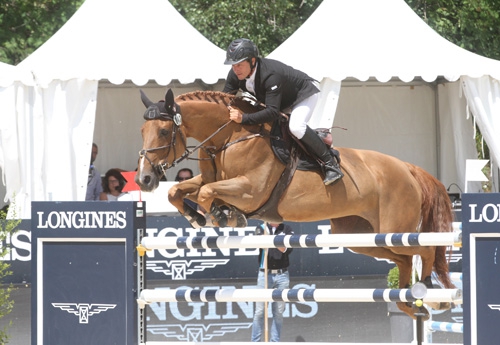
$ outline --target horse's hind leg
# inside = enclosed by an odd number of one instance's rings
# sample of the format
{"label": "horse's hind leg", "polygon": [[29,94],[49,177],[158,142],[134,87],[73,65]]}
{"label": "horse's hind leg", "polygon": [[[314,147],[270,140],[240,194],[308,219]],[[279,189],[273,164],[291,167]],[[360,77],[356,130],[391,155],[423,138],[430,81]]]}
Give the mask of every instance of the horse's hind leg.
{"label": "horse's hind leg", "polygon": [[[413,256],[398,255],[399,260],[395,259],[393,260],[396,264],[399,270],[399,288],[410,288],[411,277],[413,270]],[[414,304],[410,302],[397,302],[398,308],[407,314],[414,319],[416,319],[415,313],[422,315],[422,320],[425,321],[430,318],[430,314],[428,310],[424,307],[418,307]]]}
{"label": "horse's hind leg", "polygon": [[[355,248],[349,248],[357,253],[379,258],[384,258],[393,261],[397,266],[399,270],[399,288],[409,288],[410,286],[412,270],[412,255],[403,255],[393,252],[392,248],[382,247],[357,247]],[[424,321],[430,318],[428,311],[424,308],[417,308],[414,304],[405,302],[396,302],[399,309],[414,319],[416,318],[414,313],[419,312],[424,314],[423,319]]]}
{"label": "horse's hind leg", "polygon": [[[422,268],[421,275],[419,278],[420,282],[424,283],[428,289],[433,288],[431,277],[435,260],[435,255],[436,247],[432,246],[422,246],[420,247],[395,247],[391,249],[395,253],[412,259],[414,255],[419,255],[421,259],[422,264]],[[437,310],[446,310],[451,308],[451,304],[447,302],[430,302],[426,304],[431,308]],[[398,263],[398,267],[400,268],[400,274],[403,274],[401,266]],[[410,285],[401,285],[401,288],[405,288]],[[411,261],[409,265],[411,271],[412,267]],[[411,272],[408,276],[409,280],[411,277]]]}
{"label": "horse's hind leg", "polygon": [[[432,283],[431,276],[435,259],[436,247],[426,247],[427,251],[425,253],[420,253],[421,258],[422,262],[422,273],[421,282],[425,284],[429,289],[434,287]],[[448,302],[434,302],[430,303],[427,303],[430,308],[437,310],[447,310],[451,308],[451,304]]]}

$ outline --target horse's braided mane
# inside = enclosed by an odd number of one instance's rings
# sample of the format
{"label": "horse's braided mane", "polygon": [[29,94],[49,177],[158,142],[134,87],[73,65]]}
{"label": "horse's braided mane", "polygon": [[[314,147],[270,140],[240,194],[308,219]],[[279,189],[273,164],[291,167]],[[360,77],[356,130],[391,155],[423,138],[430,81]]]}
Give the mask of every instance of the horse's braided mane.
{"label": "horse's braided mane", "polygon": [[217,103],[218,104],[222,102],[225,106],[228,106],[234,98],[235,96],[225,93],[217,91],[195,91],[180,95],[176,97],[176,101],[201,101]]}

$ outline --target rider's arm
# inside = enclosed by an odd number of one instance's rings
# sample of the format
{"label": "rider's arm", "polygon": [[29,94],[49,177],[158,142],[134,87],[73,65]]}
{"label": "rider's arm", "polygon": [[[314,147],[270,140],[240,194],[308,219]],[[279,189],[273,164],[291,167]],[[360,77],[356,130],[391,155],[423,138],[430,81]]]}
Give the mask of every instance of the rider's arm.
{"label": "rider's arm", "polygon": [[246,125],[259,124],[276,121],[279,117],[282,97],[281,78],[278,74],[272,74],[262,83],[265,90],[265,98],[264,103],[266,107],[264,109],[254,113],[244,113],[242,116],[242,124]]}

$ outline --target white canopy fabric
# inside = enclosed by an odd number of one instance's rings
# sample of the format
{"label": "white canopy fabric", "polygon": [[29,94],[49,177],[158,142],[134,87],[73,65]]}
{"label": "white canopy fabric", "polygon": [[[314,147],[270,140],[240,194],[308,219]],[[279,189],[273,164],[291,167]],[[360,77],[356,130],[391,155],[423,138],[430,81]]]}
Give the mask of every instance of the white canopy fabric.
{"label": "white canopy fabric", "polygon": [[0,73],[4,73],[4,71],[7,71],[15,67],[11,65],[6,63],[0,62]]}
{"label": "white canopy fabric", "polygon": [[0,61],[0,87],[4,87],[10,85],[12,81],[12,78],[11,73],[15,70],[15,66],[9,65],[11,64],[4,63]]}
{"label": "white canopy fabric", "polygon": [[53,80],[85,79],[92,80],[106,79],[115,84],[121,84],[128,78],[138,85],[142,85],[153,79],[160,85],[168,85],[174,78],[183,83],[188,83],[200,78],[207,83],[214,83],[227,76],[227,68],[221,63],[225,57],[225,52],[209,41],[188,23],[167,0],[86,0],[81,7],[60,30],[28,58],[21,62],[19,66],[32,72],[38,85],[46,85]]}
{"label": "white canopy fabric", "polygon": [[[3,88],[11,84],[10,72],[11,74],[15,67],[9,64],[4,63],[0,61],[0,90],[5,89]],[[0,182],[0,195],[6,195],[5,182],[5,176],[2,172],[1,177],[2,184]],[[0,150],[0,167],[3,171],[5,164],[4,154],[2,150]],[[3,207],[3,202],[4,201],[0,200],[0,206]],[[3,93],[0,91],[0,97],[3,97]],[[9,80],[5,86],[5,80]],[[2,138],[0,135],[0,142]]]}
{"label": "white canopy fabric", "polygon": [[[476,159],[472,121],[467,119],[467,103],[474,115],[483,119],[477,121],[498,167],[500,156],[500,128],[493,124],[500,118],[498,84],[500,76],[500,62],[480,56],[458,47],[437,34],[402,0],[324,0],[307,21],[268,57],[282,61],[305,72],[320,81],[327,79],[342,82],[334,125],[349,128],[347,132],[334,130],[334,145],[378,150],[419,165],[439,178],[446,186],[456,182],[464,191],[465,175],[465,159]],[[466,78],[462,85],[480,83],[466,89],[467,102],[462,97],[462,92],[451,86],[445,88],[438,76],[460,85],[460,77]],[[472,97],[471,90],[479,90]],[[478,184],[473,191],[481,191]],[[450,127],[457,132],[450,132]],[[493,188],[498,192],[498,185]]]}
{"label": "white canopy fabric", "polygon": [[84,200],[85,196],[87,176],[94,124],[97,88],[97,81],[79,80],[74,79],[67,81],[53,81],[45,88],[36,88],[16,83],[0,94],[0,101],[4,110],[0,127],[1,148],[4,155],[3,171],[7,188],[6,199],[10,199],[9,217],[31,218],[31,201],[67,201]]}
{"label": "white canopy fabric", "polygon": [[33,84],[33,79],[29,72],[20,69],[15,66],[1,62],[0,63],[0,88],[5,88],[11,85],[16,81],[27,84]]}
{"label": "white canopy fabric", "polygon": [[[490,151],[491,160],[496,164],[496,169],[491,169],[494,177],[493,182],[498,182],[498,168],[500,165],[500,81],[492,78],[488,76],[484,76],[480,78],[472,78],[465,76],[462,79],[463,90],[467,97],[468,105],[475,117],[479,128],[483,137],[487,144]],[[494,185],[494,189],[498,191],[500,186]]]}
{"label": "white canopy fabric", "polygon": [[500,62],[477,55],[461,48],[446,40],[429,27],[403,0],[324,0],[306,22],[272,53],[267,57],[282,61],[304,71],[319,80],[326,77],[339,81],[352,77],[364,82],[374,76],[379,82],[387,82],[394,76],[407,83],[416,77],[420,77],[428,82],[434,81],[439,76],[443,76],[450,81],[457,81],[461,76],[480,77],[486,74],[500,80]]}

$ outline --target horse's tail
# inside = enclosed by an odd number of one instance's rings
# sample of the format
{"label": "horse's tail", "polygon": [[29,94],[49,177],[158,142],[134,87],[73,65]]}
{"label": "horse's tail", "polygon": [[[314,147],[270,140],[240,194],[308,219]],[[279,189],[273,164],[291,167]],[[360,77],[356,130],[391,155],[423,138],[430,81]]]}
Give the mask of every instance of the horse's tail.
{"label": "horse's tail", "polygon": [[[421,217],[422,215],[421,232],[448,232],[452,231],[453,214],[449,197],[443,184],[433,176],[421,168],[411,164],[407,163],[410,171],[421,187],[422,196]],[[447,246],[437,246],[435,254],[434,269],[437,274],[439,279],[445,288],[453,288],[449,275],[448,261],[446,257]]]}

